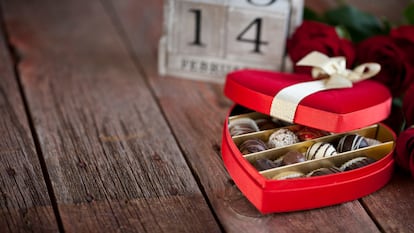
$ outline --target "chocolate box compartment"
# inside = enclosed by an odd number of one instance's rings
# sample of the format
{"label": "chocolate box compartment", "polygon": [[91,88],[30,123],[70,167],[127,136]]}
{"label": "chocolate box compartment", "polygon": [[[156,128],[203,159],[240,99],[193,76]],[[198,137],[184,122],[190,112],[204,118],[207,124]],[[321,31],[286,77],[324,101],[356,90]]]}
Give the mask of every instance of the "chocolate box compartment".
{"label": "chocolate box compartment", "polygon": [[[308,147],[317,142],[327,142],[332,143],[338,140],[345,135],[355,133],[367,138],[377,139],[382,142],[382,144],[389,142],[393,142],[392,135],[380,133],[386,130],[382,127],[377,125],[372,125],[362,129],[350,131],[345,133],[335,134],[330,135],[322,137],[307,141],[302,141],[298,143],[292,145],[276,148],[271,148],[264,151],[242,155],[251,162],[253,162],[258,159],[263,158],[273,159],[274,160],[286,153],[293,150],[299,151],[304,153]],[[276,131],[277,129],[269,130],[252,133],[233,137],[233,140],[237,147],[238,145],[244,141],[248,139],[254,138],[258,138],[266,141],[269,136],[272,132]],[[370,146],[370,147],[357,150],[357,151],[362,152],[370,149],[374,146]]]}
{"label": "chocolate box compartment", "polygon": [[330,167],[334,166],[339,167],[346,162],[354,158],[360,157],[361,155],[372,158],[376,160],[376,162],[382,159],[389,154],[393,147],[393,142],[386,142],[380,144],[352,151],[350,151],[332,156],[319,159],[309,160],[302,162],[298,163],[275,168],[262,171],[259,171],[260,174],[269,179],[280,173],[288,171],[297,171],[301,172],[305,174],[322,167]]}
{"label": "chocolate box compartment", "polygon": [[[296,164],[275,168],[259,172],[251,163],[259,158],[275,158],[290,150],[306,147],[317,141],[332,141],[349,132],[330,135],[310,141],[306,141],[280,148],[274,148],[252,154],[242,155],[237,146],[243,140],[254,137],[265,138],[274,130],[268,130],[237,136],[232,138],[229,133],[228,126],[229,119],[246,116],[252,118],[263,116],[254,112],[232,117],[232,110],[228,117],[225,121],[222,144],[222,155],[225,166],[236,184],[249,201],[262,213],[294,211],[322,207],[357,199],[376,191],[385,185],[392,176],[394,162],[392,156],[395,138],[394,134],[386,125],[378,124],[353,131],[370,138],[374,138],[382,142],[381,144],[349,152],[342,153],[333,157],[307,161]],[[340,164],[345,161],[360,155],[362,153],[377,160],[373,163],[355,170],[315,177],[310,177],[281,180],[275,180],[269,179],[281,171],[294,170],[305,172],[321,167],[327,167]]]}

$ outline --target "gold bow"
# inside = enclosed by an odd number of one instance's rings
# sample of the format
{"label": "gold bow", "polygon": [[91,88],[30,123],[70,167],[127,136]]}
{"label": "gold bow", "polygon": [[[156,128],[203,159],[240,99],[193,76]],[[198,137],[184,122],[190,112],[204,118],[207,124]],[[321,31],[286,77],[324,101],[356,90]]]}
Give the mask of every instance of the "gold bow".
{"label": "gold bow", "polygon": [[324,78],[328,78],[325,82],[325,86],[329,88],[339,88],[352,87],[353,83],[361,81],[370,78],[374,76],[379,72],[381,68],[378,63],[365,63],[358,66],[352,70],[346,69],[346,61],[345,57],[333,57],[331,58],[317,51],[313,51],[301,59],[296,65],[303,66],[312,66],[312,77],[316,79]]}

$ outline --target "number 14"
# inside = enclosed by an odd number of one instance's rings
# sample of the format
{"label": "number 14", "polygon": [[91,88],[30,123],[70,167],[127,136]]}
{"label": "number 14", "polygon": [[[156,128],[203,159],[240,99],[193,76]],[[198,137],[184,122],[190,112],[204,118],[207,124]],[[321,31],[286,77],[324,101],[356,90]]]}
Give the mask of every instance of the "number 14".
{"label": "number 14", "polygon": [[[262,18],[255,18],[236,38],[236,40],[242,42],[252,43],[254,44],[254,48],[251,52],[257,53],[261,53],[260,46],[262,45],[266,45],[269,43],[261,40],[261,38]],[[194,13],[195,21],[195,27],[194,40],[188,44],[190,44],[190,45],[203,47],[207,46],[202,42],[201,28],[202,22],[202,14],[201,10],[197,9],[189,9],[190,13]],[[248,38],[245,37],[245,34],[250,30],[255,30],[255,37],[254,39]]]}

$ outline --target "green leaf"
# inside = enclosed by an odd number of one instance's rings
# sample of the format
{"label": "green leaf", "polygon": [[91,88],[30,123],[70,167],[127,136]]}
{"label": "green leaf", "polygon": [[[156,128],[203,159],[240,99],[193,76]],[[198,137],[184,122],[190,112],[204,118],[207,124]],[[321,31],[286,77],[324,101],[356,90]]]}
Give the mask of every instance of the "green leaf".
{"label": "green leaf", "polygon": [[388,35],[391,30],[393,26],[391,22],[385,18],[382,19],[383,31],[386,33],[383,33]]}
{"label": "green leaf", "polygon": [[328,21],[328,23],[335,26],[340,25],[346,28],[350,35],[353,41],[358,42],[372,36],[381,34],[385,34],[386,32],[380,20],[376,17],[370,14],[361,11],[351,6],[347,5],[342,5],[335,9],[327,11],[324,16]]}
{"label": "green leaf", "polygon": [[405,8],[404,13],[403,12],[405,18],[408,23],[409,24],[413,24],[414,26],[414,2],[410,2],[412,3],[409,3],[407,7]]}
{"label": "green leaf", "polygon": [[321,21],[321,16],[316,13],[316,12],[309,8],[305,6],[304,8],[303,15],[304,20],[319,21]]}
{"label": "green leaf", "polygon": [[392,100],[392,105],[400,109],[402,108],[403,104],[403,100],[402,98],[394,97]]}
{"label": "green leaf", "polygon": [[351,40],[351,37],[348,31],[344,26],[340,25],[338,26],[336,26],[335,29],[339,37],[346,39]]}

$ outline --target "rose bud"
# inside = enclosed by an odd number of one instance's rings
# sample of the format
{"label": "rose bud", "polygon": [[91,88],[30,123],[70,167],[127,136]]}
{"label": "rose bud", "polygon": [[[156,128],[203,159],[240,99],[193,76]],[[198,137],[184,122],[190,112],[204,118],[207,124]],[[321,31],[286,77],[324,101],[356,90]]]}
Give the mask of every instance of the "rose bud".
{"label": "rose bud", "polygon": [[[414,153],[414,127],[411,127],[401,133],[400,134],[397,139],[396,143],[396,147],[395,154],[396,163],[405,170],[409,171],[410,169],[410,157],[411,155],[411,158]],[[410,170],[413,172],[414,170]]]}

